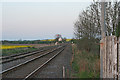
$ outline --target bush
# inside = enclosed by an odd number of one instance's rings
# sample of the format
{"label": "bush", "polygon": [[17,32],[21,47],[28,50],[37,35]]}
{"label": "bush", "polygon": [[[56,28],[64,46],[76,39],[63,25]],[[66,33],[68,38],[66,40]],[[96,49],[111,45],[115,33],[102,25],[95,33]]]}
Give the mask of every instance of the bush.
{"label": "bush", "polygon": [[77,48],[82,51],[85,51],[97,53],[99,54],[99,40],[98,39],[90,38],[90,39],[87,37],[85,37],[79,40],[77,40]]}
{"label": "bush", "polygon": [[100,76],[100,58],[95,54],[84,51],[80,51],[75,47],[77,46],[72,46],[74,52],[72,53],[74,53],[74,57],[72,63],[72,69],[73,71],[71,75],[73,76],[71,77],[80,78],[99,78]]}

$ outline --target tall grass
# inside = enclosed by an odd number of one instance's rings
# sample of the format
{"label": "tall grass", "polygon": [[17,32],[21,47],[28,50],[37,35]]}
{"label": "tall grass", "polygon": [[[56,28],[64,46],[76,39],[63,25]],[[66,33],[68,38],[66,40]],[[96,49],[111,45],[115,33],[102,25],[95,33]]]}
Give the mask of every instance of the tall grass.
{"label": "tall grass", "polygon": [[72,50],[74,54],[73,54],[72,69],[72,77],[83,78],[99,78],[100,70],[100,60],[98,54],[94,54],[86,51],[81,51],[77,49],[76,45],[74,45],[72,46],[73,50]]}

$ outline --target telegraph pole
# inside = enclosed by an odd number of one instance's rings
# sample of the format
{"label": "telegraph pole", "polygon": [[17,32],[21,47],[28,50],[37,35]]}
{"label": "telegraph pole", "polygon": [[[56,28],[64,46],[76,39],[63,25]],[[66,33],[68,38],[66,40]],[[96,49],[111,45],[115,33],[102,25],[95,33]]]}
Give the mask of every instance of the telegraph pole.
{"label": "telegraph pole", "polygon": [[101,0],[101,39],[103,39],[106,35],[106,34],[105,31],[106,33],[105,28],[106,30],[105,25],[105,0]]}
{"label": "telegraph pole", "polygon": [[118,46],[117,53],[118,51],[117,56],[117,60],[118,66],[117,64],[118,68],[117,66],[118,76],[117,75],[118,79],[119,80],[120,80],[120,45],[119,47],[120,41],[120,37],[119,39],[120,35],[120,0],[119,2],[118,5],[119,3],[118,8],[118,18],[117,31],[117,37],[118,41],[117,48]]}
{"label": "telegraph pole", "polygon": [[[101,0],[101,41],[104,37],[105,39],[106,34],[104,33],[106,32],[105,29],[105,0]],[[100,51],[100,78],[103,78],[103,55],[104,53],[102,49]],[[101,45],[100,45],[101,47],[103,46]]]}

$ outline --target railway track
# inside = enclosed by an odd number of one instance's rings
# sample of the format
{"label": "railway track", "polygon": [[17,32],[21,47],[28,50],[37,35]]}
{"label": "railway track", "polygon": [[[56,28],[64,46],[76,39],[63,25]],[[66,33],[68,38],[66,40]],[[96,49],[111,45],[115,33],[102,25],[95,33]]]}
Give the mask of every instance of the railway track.
{"label": "railway track", "polygon": [[57,48],[43,54],[27,61],[18,65],[12,67],[8,69],[1,72],[0,74],[2,74],[3,79],[12,78],[22,78],[23,80],[27,80],[28,78],[32,78],[37,72],[39,70],[42,68],[53,59],[64,50],[65,46],[64,44],[64,46],[60,46]]}
{"label": "railway track", "polygon": [[0,65],[2,62],[2,64],[12,61],[23,58],[29,56],[34,55],[41,52],[51,49],[57,46],[52,47],[54,46],[51,47],[47,49],[44,49],[40,50],[40,49],[35,51],[23,53],[21,53],[13,55],[0,58]]}
{"label": "railway track", "polygon": [[5,70],[9,68],[24,62],[38,56],[46,52],[51,51],[51,50],[56,48],[60,46],[53,46],[55,47],[51,47],[43,49],[43,50],[30,53],[27,53],[27,54],[14,57],[13,57],[9,59],[6,59],[8,60],[4,63],[0,65],[2,65],[2,70]]}

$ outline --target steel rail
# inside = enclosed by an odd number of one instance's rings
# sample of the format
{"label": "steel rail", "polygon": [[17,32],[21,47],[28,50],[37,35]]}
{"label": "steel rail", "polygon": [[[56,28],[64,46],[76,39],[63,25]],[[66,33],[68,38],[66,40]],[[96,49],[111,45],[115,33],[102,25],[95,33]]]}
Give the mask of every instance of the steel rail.
{"label": "steel rail", "polygon": [[41,51],[32,52],[28,54],[20,55],[16,57],[12,57],[12,59],[4,60],[3,62],[3,59],[0,63],[1,64],[5,63],[19,59],[29,56],[34,55],[32,54],[37,54],[37,53],[45,51],[46,50],[39,50]]}
{"label": "steel rail", "polygon": [[0,64],[3,63],[1,64],[5,63],[19,59],[29,56],[42,52],[46,51],[51,49],[52,48],[48,49],[38,51],[32,52],[28,52],[28,54],[24,54],[26,53],[20,55],[19,53],[19,55],[15,55],[14,57],[14,55],[10,57],[13,59],[4,60],[6,61],[1,61]]}
{"label": "steel rail", "polygon": [[26,76],[23,80],[26,80],[30,78],[34,75],[35,75],[37,71],[44,67],[46,65],[52,60],[59,54],[64,50],[64,48],[58,52],[53,56],[50,58],[45,62],[36,69]]}
{"label": "steel rail", "polygon": [[[41,51],[39,50],[41,48],[39,48],[39,49],[31,51],[26,52],[17,54],[12,55],[3,57],[0,57],[0,61],[2,59],[9,59],[9,58],[17,56],[27,54],[25,53],[30,53],[38,51]],[[50,47],[49,45],[50,49],[51,47],[55,47],[57,46],[52,46]],[[40,47],[43,48],[45,47]]]}
{"label": "steel rail", "polygon": [[31,62],[44,56],[57,50],[58,49],[62,48],[64,46],[59,46],[58,48],[54,49],[53,50],[46,53],[42,54],[41,55],[36,57],[24,62],[12,67],[5,70],[1,72],[0,73],[1,74],[8,73],[6,72],[12,71],[12,70],[24,65]]}
{"label": "steel rail", "polygon": [[30,51],[22,53],[20,53],[8,56],[2,57],[0,57],[0,61],[2,59],[8,59],[12,57],[17,57],[15,56],[23,55],[27,53],[31,53],[36,51],[40,51],[38,50],[33,50],[35,51]]}

